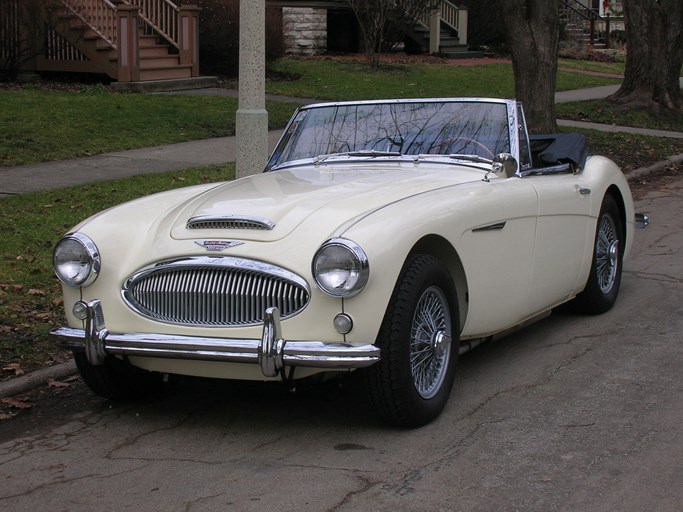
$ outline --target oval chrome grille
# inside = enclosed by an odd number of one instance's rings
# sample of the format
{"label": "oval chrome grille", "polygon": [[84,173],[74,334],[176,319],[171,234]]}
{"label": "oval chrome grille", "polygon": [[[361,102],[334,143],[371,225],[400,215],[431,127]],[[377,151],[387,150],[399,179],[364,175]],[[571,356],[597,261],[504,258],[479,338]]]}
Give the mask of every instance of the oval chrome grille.
{"label": "oval chrome grille", "polygon": [[307,305],[310,297],[309,287],[302,278],[281,268],[255,261],[229,257],[199,257],[165,262],[139,271],[126,282],[123,291],[124,298],[131,308],[145,317],[168,323],[195,326],[231,326],[262,324],[265,310],[269,307],[277,307],[283,319],[295,315]]}

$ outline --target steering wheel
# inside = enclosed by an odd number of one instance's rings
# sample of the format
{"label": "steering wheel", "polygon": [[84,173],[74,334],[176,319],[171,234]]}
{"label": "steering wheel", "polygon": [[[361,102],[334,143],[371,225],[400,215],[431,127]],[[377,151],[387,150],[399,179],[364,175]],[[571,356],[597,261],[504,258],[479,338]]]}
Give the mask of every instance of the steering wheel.
{"label": "steering wheel", "polygon": [[[448,147],[457,142],[462,144],[463,148],[470,144],[472,144],[477,149],[485,154],[478,156],[484,156],[493,159],[494,155],[492,151],[482,143],[474,139],[466,137],[451,137],[453,138],[448,138],[435,145],[432,149],[440,150],[441,148]],[[430,153],[434,154],[431,150]],[[438,154],[443,154],[439,152]]]}

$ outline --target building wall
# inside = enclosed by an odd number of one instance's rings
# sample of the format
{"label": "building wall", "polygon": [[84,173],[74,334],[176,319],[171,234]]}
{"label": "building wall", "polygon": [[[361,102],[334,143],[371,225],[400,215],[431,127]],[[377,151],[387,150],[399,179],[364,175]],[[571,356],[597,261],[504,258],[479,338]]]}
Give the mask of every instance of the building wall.
{"label": "building wall", "polygon": [[327,9],[303,8],[297,8],[283,7],[283,36],[286,53],[294,55],[315,55],[325,53],[327,49]]}

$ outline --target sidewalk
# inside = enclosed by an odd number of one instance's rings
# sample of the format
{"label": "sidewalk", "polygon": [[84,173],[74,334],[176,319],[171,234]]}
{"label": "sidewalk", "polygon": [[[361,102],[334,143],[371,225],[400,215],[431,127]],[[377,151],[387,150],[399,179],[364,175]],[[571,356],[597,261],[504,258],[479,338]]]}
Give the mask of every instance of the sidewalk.
{"label": "sidewalk", "polygon": [[[235,161],[236,149],[235,137],[223,137],[141,149],[109,153],[88,157],[5,168],[0,168],[0,197],[76,185],[101,180],[108,180],[148,173],[159,173],[212,164],[221,164]],[[621,132],[683,139],[683,133],[622,127],[583,122],[558,120],[558,125],[612,132]],[[614,85],[556,93],[557,103],[604,98],[616,91],[618,86]],[[197,95],[235,95],[236,91],[215,88],[182,92]],[[317,100],[268,95],[268,99],[304,103],[311,103]],[[283,130],[269,132],[269,147],[273,149]]]}

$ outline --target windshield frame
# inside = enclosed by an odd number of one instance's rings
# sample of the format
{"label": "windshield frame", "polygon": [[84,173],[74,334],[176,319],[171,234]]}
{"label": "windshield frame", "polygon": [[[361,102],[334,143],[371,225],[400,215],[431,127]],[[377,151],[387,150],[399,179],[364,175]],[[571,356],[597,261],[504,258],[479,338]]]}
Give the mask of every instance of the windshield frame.
{"label": "windshield frame", "polygon": [[[280,161],[281,156],[289,141],[293,132],[292,126],[303,112],[326,108],[344,108],[362,106],[403,104],[460,103],[487,103],[505,105],[507,117],[507,128],[510,152],[519,162],[520,142],[520,132],[526,133],[523,111],[519,102],[511,99],[489,98],[412,98],[410,99],[392,99],[334,102],[321,102],[300,107],[294,112],[274,149],[271,154],[264,172],[273,171],[294,166],[328,163],[340,159],[357,161],[358,160],[415,160],[417,155],[381,155],[354,157],[347,153],[321,155],[284,161]],[[422,162],[440,159],[448,160],[451,164],[458,165],[459,161],[448,154],[429,154],[430,159],[418,158]],[[354,151],[350,153],[360,153],[363,151]],[[418,155],[423,157],[427,155]]]}

